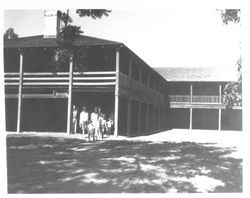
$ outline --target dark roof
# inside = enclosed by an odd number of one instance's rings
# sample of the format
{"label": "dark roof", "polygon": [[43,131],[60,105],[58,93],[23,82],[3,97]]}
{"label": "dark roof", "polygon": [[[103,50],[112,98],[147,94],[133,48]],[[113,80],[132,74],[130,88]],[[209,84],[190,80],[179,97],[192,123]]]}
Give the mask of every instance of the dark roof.
{"label": "dark roof", "polygon": [[[4,42],[4,48],[25,48],[34,47],[32,48],[41,47],[58,47],[57,39],[55,38],[43,38],[43,35],[37,35],[39,36],[21,37],[16,39],[6,40]],[[74,46],[89,46],[108,45],[122,45],[122,43],[108,40],[98,38],[82,35],[80,35],[74,42]]]}
{"label": "dark roof", "polygon": [[212,82],[223,82],[236,81],[237,79],[237,72],[236,68],[218,67],[164,67],[160,68],[153,68],[168,81],[187,81]]}

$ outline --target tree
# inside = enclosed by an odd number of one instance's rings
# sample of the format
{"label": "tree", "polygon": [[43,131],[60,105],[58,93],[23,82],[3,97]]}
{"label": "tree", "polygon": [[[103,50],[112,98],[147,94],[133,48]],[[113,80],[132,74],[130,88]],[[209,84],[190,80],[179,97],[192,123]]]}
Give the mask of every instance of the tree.
{"label": "tree", "polygon": [[223,100],[226,105],[227,108],[231,108],[234,106],[242,106],[242,70],[241,72],[242,64],[241,66],[242,62],[241,56],[237,62],[238,68],[238,81],[236,82],[230,82],[225,85],[223,96]]}
{"label": "tree", "polygon": [[14,39],[18,38],[19,35],[15,33],[13,28],[9,28],[5,31],[4,36],[4,40],[10,39]]}
{"label": "tree", "polygon": [[222,10],[218,10],[220,11],[222,20],[225,25],[228,25],[229,22],[238,23],[240,22],[240,16],[241,10],[239,9],[226,9]]}
{"label": "tree", "polygon": [[84,17],[85,16],[90,17],[94,19],[101,18],[104,16],[108,16],[111,11],[110,10],[100,9],[78,9],[77,8],[76,13],[78,13],[80,17]]}
{"label": "tree", "polygon": [[[240,56],[236,63],[237,66],[238,78],[237,82],[230,82],[226,84],[224,89],[223,92],[223,101],[227,108],[231,108],[234,106],[242,106],[242,60],[241,56]],[[233,23],[240,23],[240,16],[241,10],[239,9],[226,9],[224,10],[219,10],[221,14],[221,19],[222,17],[223,24],[227,25],[232,22]]]}
{"label": "tree", "polygon": [[[86,50],[77,48],[77,49],[73,47],[73,44],[75,40],[83,31],[82,31],[80,26],[76,26],[71,24],[73,21],[69,14],[69,10],[67,10],[67,12],[58,11],[58,15],[59,19],[63,22],[63,27],[60,29],[58,41],[59,47],[55,52],[54,60],[55,62],[55,66],[56,70],[59,70],[68,66],[69,61],[70,57],[74,54],[73,59],[73,63],[74,63],[73,67],[75,71],[83,71],[87,69],[88,68],[88,64],[87,59],[88,54]],[[109,16],[110,10],[102,9],[77,9],[76,12],[80,17],[90,17],[94,19],[99,19],[103,17],[104,16]]]}

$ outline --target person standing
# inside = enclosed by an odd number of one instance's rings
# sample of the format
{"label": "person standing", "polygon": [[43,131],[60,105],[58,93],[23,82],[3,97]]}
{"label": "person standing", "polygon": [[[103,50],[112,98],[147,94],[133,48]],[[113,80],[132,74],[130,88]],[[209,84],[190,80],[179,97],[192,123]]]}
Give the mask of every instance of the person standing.
{"label": "person standing", "polygon": [[106,125],[105,114],[101,113],[99,116],[99,125],[100,123],[99,128],[100,134],[102,141],[103,139],[103,137],[106,130]]}
{"label": "person standing", "polygon": [[78,111],[75,105],[73,105],[72,118],[72,127],[73,129],[72,133],[75,134],[76,134],[77,128],[77,121]]}
{"label": "person standing", "polygon": [[[99,116],[98,107],[95,107],[92,113],[91,114],[91,118],[90,118],[92,123],[94,127],[94,132],[96,136],[99,136],[99,131],[100,133],[99,129],[100,131]],[[96,138],[97,140],[97,137]]]}
{"label": "person standing", "polygon": [[113,122],[114,121],[110,118],[109,117],[107,123],[106,121],[107,131],[107,135],[110,136],[112,132]]}
{"label": "person standing", "polygon": [[88,113],[86,108],[84,105],[80,114],[80,118],[79,125],[82,130],[82,133],[85,140],[85,135],[87,132],[87,125],[89,117],[89,113]]}

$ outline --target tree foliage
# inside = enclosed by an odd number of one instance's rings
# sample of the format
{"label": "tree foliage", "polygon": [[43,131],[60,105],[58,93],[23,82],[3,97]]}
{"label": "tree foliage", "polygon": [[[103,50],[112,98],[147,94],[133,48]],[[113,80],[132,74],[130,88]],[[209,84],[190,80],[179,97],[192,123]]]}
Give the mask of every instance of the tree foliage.
{"label": "tree foliage", "polygon": [[101,18],[104,16],[108,16],[111,11],[110,10],[102,9],[77,9],[76,11],[77,15],[78,13],[80,17],[86,17],[84,16],[90,17],[94,19]]}
{"label": "tree foliage", "polygon": [[18,38],[19,35],[15,33],[14,29],[13,28],[9,28],[5,31],[4,36],[4,38],[5,40],[10,39],[14,39]]}
{"label": "tree foliage", "polygon": [[238,23],[240,22],[240,16],[241,10],[239,9],[226,9],[222,10],[218,10],[220,11],[222,20],[224,24],[228,25],[229,22]]}
{"label": "tree foliage", "polygon": [[[78,48],[74,48],[73,46],[75,39],[84,31],[82,31],[80,26],[72,25],[73,20],[72,19],[69,15],[69,10],[67,10],[67,12],[58,11],[58,15],[59,19],[63,22],[63,25],[59,32],[58,43],[59,47],[55,52],[54,60],[55,64],[55,67],[57,71],[64,68],[68,66],[70,57],[74,54],[73,59],[73,64],[74,71],[84,71],[88,68],[88,64],[87,59],[88,54],[86,50]],[[101,18],[104,16],[108,16],[111,11],[110,10],[100,9],[77,9],[76,12],[80,17],[90,17],[94,19]]]}
{"label": "tree foliage", "polygon": [[223,100],[226,105],[227,108],[231,108],[234,106],[242,106],[242,70],[241,72],[242,65],[242,61],[241,56],[240,58],[237,62],[238,68],[238,81],[234,82],[227,83],[225,86],[223,96]]}
{"label": "tree foliage", "polygon": [[[237,63],[238,80],[235,82],[231,82],[226,84],[224,89],[223,92],[223,101],[227,108],[231,108],[234,106],[242,106],[242,59],[241,57],[237,60],[236,65]],[[230,22],[235,23],[240,23],[240,14],[241,10],[239,9],[227,9],[223,10],[218,10],[220,11],[222,20],[225,25],[228,25]]]}

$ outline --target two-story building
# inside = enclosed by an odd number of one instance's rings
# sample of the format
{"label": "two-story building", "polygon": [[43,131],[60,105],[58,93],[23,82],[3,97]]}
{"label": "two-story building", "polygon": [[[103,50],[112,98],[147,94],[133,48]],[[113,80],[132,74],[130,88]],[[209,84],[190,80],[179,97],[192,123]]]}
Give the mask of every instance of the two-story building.
{"label": "two-story building", "polygon": [[171,118],[172,128],[200,129],[227,130],[242,130],[242,107],[234,107],[228,110],[223,102],[223,89],[228,82],[237,81],[237,72],[236,68],[218,67],[188,67],[172,67],[156,68],[154,69],[163,76],[168,82],[168,86],[172,120]]}
{"label": "two-story building", "polygon": [[114,120],[114,136],[123,135],[130,136],[166,130],[172,128],[206,129],[225,130],[242,130],[242,107],[237,107],[227,110],[222,100],[222,91],[226,83],[237,80],[236,72],[227,68],[152,68],[147,64],[123,43],[87,36],[80,35],[73,43],[74,49],[81,49],[85,71],[77,71],[72,57],[66,67],[60,67],[60,72],[55,67],[54,60],[55,50],[59,47],[57,38],[60,24],[56,12],[49,12],[45,17],[45,30],[43,35],[24,37],[4,41],[4,68],[6,123],[6,131],[42,131],[64,132],[71,133],[72,106],[76,105],[79,111],[85,105],[90,113],[95,106],[99,106],[106,115]]}
{"label": "two-story building", "polygon": [[[71,58],[67,67],[60,68],[60,71],[55,70],[53,63],[53,59],[55,51],[58,47],[57,37],[58,31],[47,29],[43,35],[25,37],[14,39],[4,41],[4,69],[5,91],[6,117],[6,131],[57,131],[70,133],[72,114],[72,106],[75,104],[80,111],[83,106],[87,106],[88,111],[91,112],[95,106],[99,106],[106,115],[114,120],[115,125],[114,135],[125,135],[129,136],[141,133],[145,133],[164,130],[169,128],[168,118],[170,109],[167,90],[167,81],[126,46],[122,43],[81,35],[73,43],[74,48],[82,49],[85,57],[84,64],[86,64],[85,71],[79,72],[75,71],[73,58]],[[46,20],[51,27],[51,23],[56,23],[53,27],[57,28],[58,19],[56,13],[52,14]]]}

